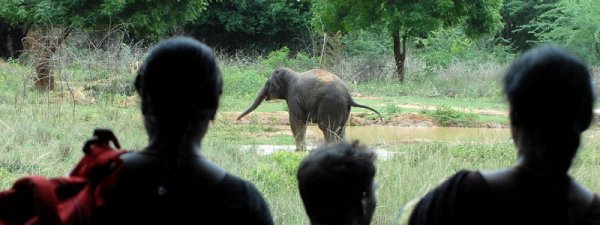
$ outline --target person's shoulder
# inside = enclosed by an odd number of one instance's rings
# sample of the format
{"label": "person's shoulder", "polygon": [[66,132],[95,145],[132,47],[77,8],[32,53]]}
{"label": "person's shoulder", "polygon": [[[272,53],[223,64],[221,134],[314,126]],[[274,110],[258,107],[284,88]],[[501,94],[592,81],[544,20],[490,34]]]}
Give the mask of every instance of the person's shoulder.
{"label": "person's shoulder", "polygon": [[485,178],[485,176],[482,172],[478,171],[465,171],[463,175],[462,175],[457,188],[457,197],[461,198],[461,202],[474,202],[483,201],[482,197],[487,200],[490,196],[490,187],[488,183]]}
{"label": "person's shoulder", "polygon": [[223,179],[218,188],[223,190],[223,189],[231,191],[238,193],[245,193],[257,191],[255,185],[248,181],[232,174],[228,173],[227,173]]}
{"label": "person's shoulder", "polygon": [[261,193],[254,184],[246,180],[236,176],[228,173],[220,184],[219,189],[225,193],[230,196],[236,196],[236,199],[246,199],[255,204],[258,201],[264,201]]}
{"label": "person's shoulder", "polygon": [[245,217],[244,220],[246,224],[266,224],[268,225],[273,224],[271,213],[267,203],[255,185],[248,181],[228,173],[223,180],[219,188],[219,193],[221,193],[222,197],[227,199],[225,204],[228,204],[232,214],[237,214],[240,218]]}
{"label": "person's shoulder", "polygon": [[[446,180],[424,195],[414,207],[408,219],[408,224],[414,224],[433,223],[437,221],[450,221],[454,220],[461,221],[463,215],[471,214],[462,212],[470,212],[467,206],[472,206],[472,190],[475,185],[481,183],[482,178],[478,171],[460,170],[447,178]],[[402,222],[407,223],[407,221]]]}
{"label": "person's shoulder", "polygon": [[586,189],[582,186],[574,182],[574,190],[576,191],[571,191],[570,196],[571,201],[575,201],[571,204],[574,208],[571,213],[574,214],[578,222],[575,224],[600,224],[600,197],[596,194]]}
{"label": "person's shoulder", "polygon": [[595,225],[600,224],[600,197],[596,194],[594,194],[592,203],[591,204],[584,214],[575,224],[582,225]]}
{"label": "person's shoulder", "polygon": [[439,186],[443,186],[450,185],[457,187],[456,188],[470,187],[481,182],[483,179],[481,173],[478,171],[464,170],[460,170],[449,177]]}

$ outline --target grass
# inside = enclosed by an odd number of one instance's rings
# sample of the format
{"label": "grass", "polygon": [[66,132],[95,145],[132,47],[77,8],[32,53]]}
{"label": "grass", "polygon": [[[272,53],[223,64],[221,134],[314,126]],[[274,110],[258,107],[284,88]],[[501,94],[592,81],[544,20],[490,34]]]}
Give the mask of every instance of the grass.
{"label": "grass", "polygon": [[448,106],[441,106],[431,111],[427,111],[423,113],[429,115],[438,121],[440,125],[445,127],[452,126],[461,126],[468,127],[475,121],[478,116],[472,113],[467,113],[456,110]]}
{"label": "grass", "polygon": [[[0,145],[0,189],[6,189],[19,177],[34,174],[52,177],[66,175],[82,155],[81,148],[85,140],[90,137],[95,127],[106,127],[112,129],[118,137],[124,149],[138,150],[143,148],[147,141],[137,103],[129,95],[131,90],[127,87],[133,74],[123,71],[115,71],[119,78],[104,84],[105,73],[100,72],[92,76],[83,76],[85,70],[64,68],[58,71],[62,78],[56,91],[49,93],[35,91],[28,77],[33,73],[29,67],[16,64],[0,62],[0,135],[3,141]],[[421,196],[453,173],[461,169],[486,170],[511,166],[515,160],[515,150],[511,142],[487,143],[429,141],[398,144],[387,143],[383,140],[375,147],[389,150],[396,155],[389,160],[377,160],[378,202],[373,224],[389,224],[401,207],[410,200]],[[296,188],[295,169],[305,153],[280,153],[269,155],[238,151],[243,144],[293,145],[293,138],[281,128],[262,124],[255,118],[252,123],[246,125],[216,118],[203,143],[203,152],[207,158],[217,163],[233,174],[253,182],[269,203],[276,224],[309,224]],[[482,97],[461,93],[448,97],[432,86],[439,80],[421,83],[408,81],[404,86],[393,82],[374,82],[350,85],[350,89],[365,96],[355,98],[358,103],[371,106],[389,117],[397,113],[422,112],[440,120],[444,119],[486,122],[495,121],[506,122],[506,116],[490,115],[479,115],[473,118],[467,114],[444,106],[472,109],[491,109],[503,111],[507,108],[498,95],[492,94]],[[225,86],[219,113],[241,112],[249,106],[266,79],[265,69],[255,65],[246,66],[230,63],[223,68]],[[595,192],[600,192],[600,141],[586,138],[570,174],[578,181]],[[264,102],[256,111],[261,112],[286,111],[285,101]],[[431,110],[403,107],[408,104],[441,107]],[[450,72],[459,73],[458,67],[454,67],[443,75],[453,82],[462,79],[452,79]],[[86,90],[81,87],[94,82],[100,82],[95,88]],[[353,113],[369,112],[365,109],[353,109]],[[466,87],[459,83],[452,83],[457,87]],[[444,90],[457,90],[447,86]],[[482,82],[471,85],[486,85]],[[489,88],[497,90],[497,85]],[[91,65],[101,67],[105,65]]]}

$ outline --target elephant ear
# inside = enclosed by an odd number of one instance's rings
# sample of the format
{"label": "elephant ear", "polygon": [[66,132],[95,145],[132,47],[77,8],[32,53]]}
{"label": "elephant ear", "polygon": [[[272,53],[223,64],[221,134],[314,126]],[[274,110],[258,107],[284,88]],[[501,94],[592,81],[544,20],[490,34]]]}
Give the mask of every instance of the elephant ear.
{"label": "elephant ear", "polygon": [[272,90],[276,96],[270,96],[279,99],[285,99],[287,94],[288,88],[288,82],[290,81],[290,77],[294,75],[292,74],[291,74],[289,70],[283,69],[278,69],[269,80],[270,82],[270,90]]}

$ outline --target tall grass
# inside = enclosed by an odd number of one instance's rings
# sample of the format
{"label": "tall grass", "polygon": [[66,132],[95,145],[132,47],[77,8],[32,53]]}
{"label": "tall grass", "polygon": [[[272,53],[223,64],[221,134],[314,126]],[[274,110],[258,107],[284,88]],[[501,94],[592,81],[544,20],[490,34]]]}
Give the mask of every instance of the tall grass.
{"label": "tall grass", "polygon": [[[106,127],[114,130],[125,149],[138,150],[143,148],[147,142],[132,84],[136,68],[146,49],[140,46],[119,44],[118,48],[89,51],[67,46],[57,57],[55,73],[59,79],[57,91],[40,93],[34,89],[31,80],[33,73],[29,66],[11,62],[0,62],[0,136],[3,140],[0,146],[0,189],[6,189],[19,177],[34,174],[53,177],[66,175],[81,156],[81,147],[95,127]],[[453,173],[462,169],[485,170],[510,166],[515,160],[515,150],[511,143],[489,144],[427,142],[423,143],[377,146],[396,153],[390,160],[377,160],[378,202],[373,224],[389,224],[400,208],[408,201],[422,195]],[[396,82],[390,56],[374,59],[351,57],[325,68],[337,73],[346,81],[352,90],[375,96],[399,96],[455,97],[456,101],[465,102],[464,98],[473,98],[467,102],[499,101],[498,76],[506,65],[501,63],[477,64],[453,61],[448,67],[431,67],[422,59],[415,57],[407,59],[407,82],[401,85]],[[219,120],[219,115],[211,126],[203,146],[203,154],[233,174],[253,182],[268,201],[277,224],[308,224],[295,182],[295,169],[305,153],[281,153],[270,155],[238,151],[242,144],[293,144],[291,135],[263,136],[259,134],[274,129],[262,124],[241,125],[231,121]],[[257,58],[218,55],[225,83],[220,113],[238,112],[253,99],[274,67],[283,61],[297,66],[299,70],[319,66],[307,55],[282,57],[280,53]],[[571,172],[575,179],[596,192],[600,192],[600,141],[592,139],[585,142]],[[397,112],[398,108],[389,107],[390,113]],[[443,99],[450,103],[454,99]]]}

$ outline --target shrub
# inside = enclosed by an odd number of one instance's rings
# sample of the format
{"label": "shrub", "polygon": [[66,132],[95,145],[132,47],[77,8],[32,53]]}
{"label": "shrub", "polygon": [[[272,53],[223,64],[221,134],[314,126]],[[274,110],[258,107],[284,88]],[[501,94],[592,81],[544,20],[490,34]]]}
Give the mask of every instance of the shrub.
{"label": "shrub", "polygon": [[283,66],[289,66],[290,62],[289,55],[290,49],[286,46],[285,46],[280,49],[269,53],[266,59],[259,58],[260,63],[264,66],[264,67],[266,71],[270,71]]}
{"label": "shrub", "polygon": [[263,183],[264,187],[269,187],[263,191],[267,192],[286,189],[295,189],[297,186],[296,175],[297,169],[304,155],[295,153],[293,152],[281,151],[272,154],[271,158],[272,160],[265,162],[261,162],[251,173],[250,177],[254,177]]}
{"label": "shrub", "polygon": [[450,126],[467,126],[474,121],[477,117],[475,114],[462,112],[459,111],[447,106],[441,106],[432,111],[424,113],[432,117],[438,121],[440,125],[445,127]]}
{"label": "shrub", "polygon": [[401,113],[401,111],[402,111],[400,107],[394,104],[387,104],[383,106],[383,107],[380,111],[381,113],[388,114],[394,114]]}

